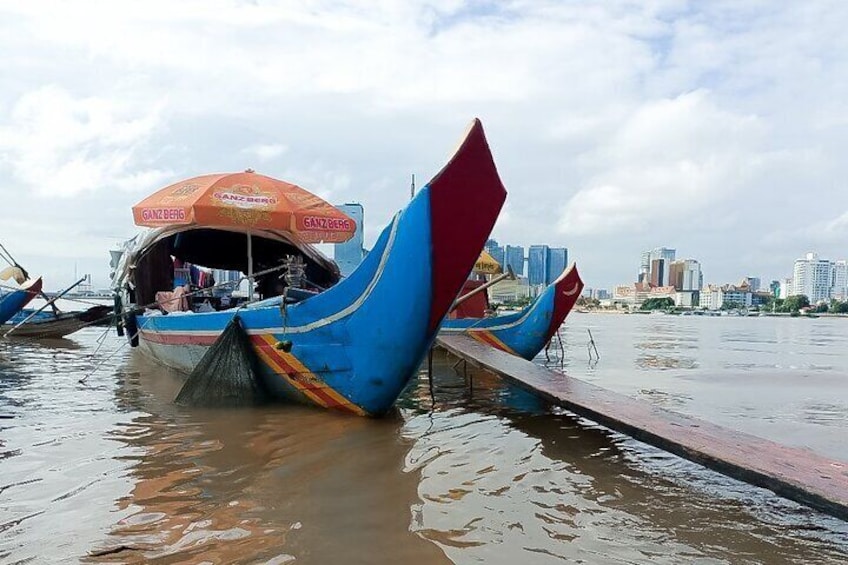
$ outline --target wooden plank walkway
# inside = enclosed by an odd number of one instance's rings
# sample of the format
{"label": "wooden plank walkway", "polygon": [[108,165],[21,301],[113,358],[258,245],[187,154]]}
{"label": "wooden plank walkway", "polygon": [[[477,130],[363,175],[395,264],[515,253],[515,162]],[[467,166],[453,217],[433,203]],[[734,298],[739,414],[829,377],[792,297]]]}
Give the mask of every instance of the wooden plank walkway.
{"label": "wooden plank walkway", "polygon": [[824,457],[808,449],[791,447],[661,408],[545,368],[495,349],[463,335],[438,336],[437,344],[452,354],[475,366],[489,371],[545,399],[602,425],[732,477],[770,490],[781,496],[848,521],[848,463]]}

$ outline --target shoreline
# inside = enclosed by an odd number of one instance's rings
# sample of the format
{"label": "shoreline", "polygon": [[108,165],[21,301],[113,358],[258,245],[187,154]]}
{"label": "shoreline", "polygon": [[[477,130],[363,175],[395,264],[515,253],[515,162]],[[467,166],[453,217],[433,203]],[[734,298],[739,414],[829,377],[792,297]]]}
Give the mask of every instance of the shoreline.
{"label": "shoreline", "polygon": [[748,317],[755,318],[761,317],[778,318],[807,318],[811,319],[820,318],[848,318],[848,314],[840,313],[828,313],[796,314],[779,312],[773,313],[735,314],[723,313],[727,311],[692,311],[668,312],[657,310],[649,310],[645,311],[639,310],[634,311],[616,310],[592,309],[579,309],[575,308],[573,312],[583,314],[626,315],[650,315],[655,314],[669,316],[702,317],[733,317],[744,318]]}

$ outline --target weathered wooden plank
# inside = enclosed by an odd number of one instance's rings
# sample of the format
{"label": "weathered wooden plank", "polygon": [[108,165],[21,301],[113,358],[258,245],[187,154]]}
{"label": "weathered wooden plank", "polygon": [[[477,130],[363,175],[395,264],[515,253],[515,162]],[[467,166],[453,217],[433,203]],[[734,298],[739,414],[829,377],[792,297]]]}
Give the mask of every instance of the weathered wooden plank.
{"label": "weathered wooden plank", "polygon": [[770,490],[779,495],[848,521],[848,463],[824,457],[808,449],[785,446],[769,440],[654,406],[650,404],[541,367],[535,364],[485,345],[464,335],[445,335],[438,338],[438,345],[471,364],[494,373],[509,381],[573,412],[607,427],[735,478]]}

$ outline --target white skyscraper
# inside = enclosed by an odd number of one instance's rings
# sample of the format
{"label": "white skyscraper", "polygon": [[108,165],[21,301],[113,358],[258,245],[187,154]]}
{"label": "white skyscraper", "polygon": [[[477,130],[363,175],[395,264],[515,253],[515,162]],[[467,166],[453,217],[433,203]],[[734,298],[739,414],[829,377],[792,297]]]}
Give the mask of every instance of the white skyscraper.
{"label": "white skyscraper", "polygon": [[792,295],[806,295],[812,304],[822,301],[829,300],[831,295],[833,263],[827,260],[819,259],[817,253],[807,253],[805,258],[796,260],[794,266]]}
{"label": "white skyscraper", "polygon": [[832,289],[831,292],[832,298],[840,300],[844,300],[848,299],[848,261],[842,260],[833,263]]}
{"label": "white skyscraper", "polygon": [[682,290],[686,291],[701,290],[703,279],[699,261],[692,259],[687,259],[683,261],[684,263]]}
{"label": "white skyscraper", "polygon": [[789,297],[792,293],[794,287],[792,278],[784,278],[779,281],[779,285],[778,298],[785,299]]}

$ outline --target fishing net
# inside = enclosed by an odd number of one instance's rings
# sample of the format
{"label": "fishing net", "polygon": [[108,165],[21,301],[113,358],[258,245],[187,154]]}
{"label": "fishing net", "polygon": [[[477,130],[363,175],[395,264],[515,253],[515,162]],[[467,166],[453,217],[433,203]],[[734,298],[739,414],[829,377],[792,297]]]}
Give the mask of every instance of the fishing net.
{"label": "fishing net", "polygon": [[188,406],[218,407],[227,406],[242,406],[260,404],[268,401],[270,397],[257,372],[257,360],[247,335],[238,316],[234,316],[220,336],[204,355],[184,384],[175,400],[177,404]]}

